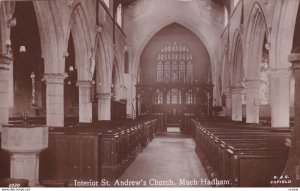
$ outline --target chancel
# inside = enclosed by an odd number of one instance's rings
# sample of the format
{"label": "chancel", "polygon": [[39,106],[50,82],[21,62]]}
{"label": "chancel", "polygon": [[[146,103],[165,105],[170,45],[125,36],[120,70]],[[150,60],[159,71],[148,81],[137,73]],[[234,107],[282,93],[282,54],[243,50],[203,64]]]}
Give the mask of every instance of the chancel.
{"label": "chancel", "polygon": [[28,0],[22,1],[0,0],[0,187],[191,187],[300,187],[300,72],[300,17],[299,0],[93,0]]}

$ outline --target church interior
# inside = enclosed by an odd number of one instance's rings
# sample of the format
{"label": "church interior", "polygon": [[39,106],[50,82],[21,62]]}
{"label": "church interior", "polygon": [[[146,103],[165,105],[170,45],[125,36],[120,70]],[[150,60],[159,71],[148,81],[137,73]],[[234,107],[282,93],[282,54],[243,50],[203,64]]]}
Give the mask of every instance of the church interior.
{"label": "church interior", "polygon": [[0,0],[0,187],[177,187],[300,187],[300,19],[299,0],[62,0],[28,0],[22,1]]}

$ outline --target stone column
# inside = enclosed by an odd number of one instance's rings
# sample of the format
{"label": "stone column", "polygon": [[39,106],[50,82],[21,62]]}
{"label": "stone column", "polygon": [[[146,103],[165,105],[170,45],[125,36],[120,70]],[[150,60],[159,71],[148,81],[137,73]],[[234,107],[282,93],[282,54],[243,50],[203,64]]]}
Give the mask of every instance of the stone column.
{"label": "stone column", "polygon": [[270,71],[270,93],[271,117],[271,127],[289,127],[290,113],[290,98],[290,69],[275,69]]}
{"label": "stone column", "polygon": [[224,92],[226,99],[225,112],[225,116],[227,117],[231,116],[232,99],[231,94],[231,89],[229,88]]}
{"label": "stone column", "polygon": [[78,81],[77,84],[79,91],[79,122],[82,123],[91,123],[92,121],[92,111],[91,92],[91,81]]}
{"label": "stone column", "polygon": [[109,92],[107,93],[99,93],[98,98],[98,120],[111,120],[111,93]]}
{"label": "stone column", "polygon": [[[0,91],[2,95],[4,90],[2,90],[3,84],[4,81],[4,83],[8,83],[7,88],[8,94],[8,98],[5,98],[6,103],[4,103],[8,105],[8,108],[12,108],[14,105],[14,95],[13,82],[14,84],[13,77],[13,56],[10,35],[11,37],[11,29],[16,26],[16,19],[12,16],[15,11],[15,2],[13,1],[1,1],[0,6],[1,17],[0,18],[0,26],[1,24],[0,31],[0,70],[7,70],[3,76],[3,71],[1,71],[0,78],[1,83],[0,90]],[[2,118],[6,115],[5,113],[2,117],[2,111],[0,111],[0,127],[1,129]],[[1,95],[0,99],[2,99],[0,103],[2,109],[3,107],[2,102],[4,102],[4,98],[3,100]],[[5,75],[7,79],[3,80]]]}
{"label": "stone column", "polygon": [[208,116],[212,117],[213,115],[213,104],[214,106],[213,100],[214,96],[213,94],[214,90],[213,92],[214,85],[210,83],[209,85],[208,83]]}
{"label": "stone column", "polygon": [[8,57],[0,57],[0,133],[3,124],[7,124],[9,119],[9,97],[13,97],[13,93],[12,96],[9,91],[9,84],[10,68],[13,61],[12,58]]}
{"label": "stone column", "polygon": [[63,127],[64,125],[64,84],[65,74],[61,73],[48,73],[44,75],[44,76],[46,83],[46,118],[47,124],[48,126],[59,127]]}
{"label": "stone column", "polygon": [[232,105],[231,106],[232,108],[231,117],[233,121],[242,121],[242,97],[243,87],[233,87],[231,90]]}
{"label": "stone column", "polygon": [[259,123],[259,116],[260,98],[260,84],[261,84],[260,80],[249,80],[245,82],[246,90],[246,123]]}
{"label": "stone column", "polygon": [[[134,118],[133,109],[133,98],[134,96],[133,91],[132,78],[130,74],[124,74],[124,90],[125,96],[122,98],[125,98],[127,100],[126,107],[126,118]],[[135,86],[134,87],[135,89]]]}
{"label": "stone column", "polygon": [[293,69],[295,80],[295,125],[292,129],[292,136],[291,145],[287,162],[285,169],[282,175],[288,175],[291,182],[292,183],[287,186],[299,186],[300,184],[300,131],[300,53],[295,53],[297,54],[292,54],[289,56],[289,60],[293,65]]}
{"label": "stone column", "polygon": [[136,104],[137,112],[137,116],[141,116],[142,110],[141,112],[142,106],[141,102],[142,100],[142,94],[139,94],[136,99]]}
{"label": "stone column", "polygon": [[137,104],[137,95],[136,86],[134,85],[132,85],[131,89],[132,87],[132,116],[134,120],[137,116],[137,106],[136,108]]}

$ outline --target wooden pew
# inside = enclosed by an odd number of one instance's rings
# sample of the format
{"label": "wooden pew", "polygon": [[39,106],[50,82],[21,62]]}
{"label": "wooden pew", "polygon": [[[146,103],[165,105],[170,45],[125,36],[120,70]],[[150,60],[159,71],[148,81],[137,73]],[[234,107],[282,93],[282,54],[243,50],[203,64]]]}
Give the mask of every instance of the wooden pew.
{"label": "wooden pew", "polygon": [[[45,151],[41,153],[40,160],[40,179],[42,184],[44,183],[47,187],[47,182],[54,185],[55,181],[58,185],[56,186],[61,186],[61,183],[67,184],[73,186],[75,182],[73,180],[83,180],[87,181],[92,180],[100,180],[101,176],[101,166],[102,156],[101,149],[102,133],[90,129],[82,131],[81,129],[61,128],[54,128],[50,130],[49,137],[49,147]],[[46,183],[42,181],[46,180]]]}
{"label": "wooden pew", "polygon": [[[50,128],[49,139],[49,148],[41,154],[41,168],[40,179],[52,184],[53,186],[56,181],[59,187],[61,182],[67,182],[67,184],[72,186],[75,179],[80,180],[90,180],[99,181],[102,179],[113,181],[120,176],[135,158],[141,150],[141,145],[146,146],[148,142],[154,137],[157,128],[158,122],[156,119],[142,119],[144,120],[120,121],[102,121],[90,124],[77,124],[67,128]],[[89,172],[85,167],[86,165],[79,163],[83,160],[76,160],[69,164],[70,156],[79,158],[88,157],[91,152],[94,157],[93,164],[93,171]],[[85,154],[78,152],[74,154],[76,150],[82,151],[84,147],[89,147],[84,151]],[[86,136],[87,142],[82,141]],[[79,172],[75,170],[73,169],[80,169]]]}
{"label": "wooden pew", "polygon": [[[285,145],[285,139],[290,136],[288,129],[282,132],[276,131],[271,131],[270,128],[263,128],[261,129],[242,126],[232,127],[237,124],[223,123],[203,123],[192,120],[192,130],[196,144],[196,151],[199,156],[204,154],[215,171],[215,175],[219,178],[231,181],[232,186],[269,186],[271,178],[274,176],[279,176],[283,169],[287,158],[288,149]],[[219,125],[222,124],[222,127],[215,127]],[[273,166],[279,167],[274,169]],[[252,164],[258,165],[254,167]],[[207,125],[204,128],[203,124]],[[259,171],[264,170],[264,173]]]}

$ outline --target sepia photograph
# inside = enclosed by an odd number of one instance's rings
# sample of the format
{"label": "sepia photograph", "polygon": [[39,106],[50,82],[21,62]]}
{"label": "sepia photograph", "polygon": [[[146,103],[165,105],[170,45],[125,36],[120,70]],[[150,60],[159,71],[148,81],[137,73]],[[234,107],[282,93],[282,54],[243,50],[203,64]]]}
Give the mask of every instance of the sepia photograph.
{"label": "sepia photograph", "polygon": [[53,190],[67,187],[77,190],[93,189],[101,190],[110,189],[201,189],[250,188],[254,189],[265,188],[298,191],[300,185],[300,0],[0,0],[0,190],[11,190],[49,189]]}

